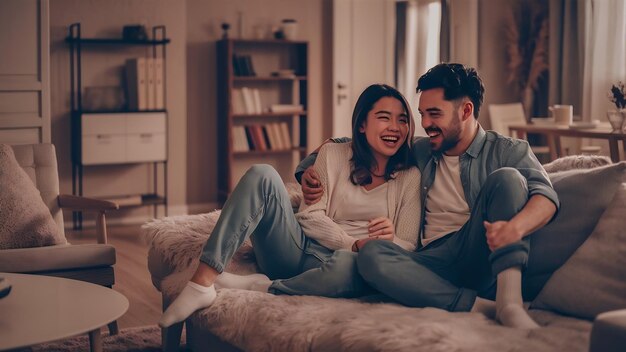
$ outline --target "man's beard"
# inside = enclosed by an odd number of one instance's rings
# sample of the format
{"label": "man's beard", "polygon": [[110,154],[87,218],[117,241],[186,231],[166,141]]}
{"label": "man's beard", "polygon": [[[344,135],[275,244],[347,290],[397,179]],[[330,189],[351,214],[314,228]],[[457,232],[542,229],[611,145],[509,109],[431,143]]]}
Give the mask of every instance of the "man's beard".
{"label": "man's beard", "polygon": [[439,148],[437,149],[433,148],[432,143],[431,145],[432,150],[437,152],[444,153],[449,150],[457,146],[461,139],[460,137],[461,133],[460,121],[456,120],[453,120],[447,132],[443,137],[444,137]]}

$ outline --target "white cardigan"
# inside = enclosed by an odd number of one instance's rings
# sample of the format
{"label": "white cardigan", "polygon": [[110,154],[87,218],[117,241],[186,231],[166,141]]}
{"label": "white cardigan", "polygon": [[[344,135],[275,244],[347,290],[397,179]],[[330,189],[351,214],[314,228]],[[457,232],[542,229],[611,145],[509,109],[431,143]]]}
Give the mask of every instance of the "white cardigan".
{"label": "white cardigan", "polygon": [[[333,220],[337,211],[337,190],[347,187],[362,187],[354,184],[350,181],[351,164],[350,160],[352,156],[351,143],[329,143],[321,147],[314,166],[324,188],[324,192],[320,201],[312,205],[307,205],[302,201],[296,217],[306,235],[314,239],[324,246],[332,250],[345,249],[350,250],[356,239],[348,235]],[[407,250],[415,250],[417,243],[420,220],[420,188],[421,174],[415,166],[409,169],[397,172],[394,179],[388,181],[387,201],[390,218],[395,226],[395,233],[394,242]]]}

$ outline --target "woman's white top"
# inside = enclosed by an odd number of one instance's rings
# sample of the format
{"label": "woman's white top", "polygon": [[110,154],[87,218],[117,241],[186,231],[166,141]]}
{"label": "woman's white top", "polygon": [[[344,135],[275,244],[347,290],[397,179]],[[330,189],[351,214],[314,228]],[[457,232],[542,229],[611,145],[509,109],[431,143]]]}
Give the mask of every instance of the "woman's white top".
{"label": "woman's white top", "polygon": [[[355,208],[372,207],[376,209],[373,214],[385,214],[394,223],[395,233],[394,242],[406,249],[411,250],[416,249],[420,220],[420,188],[421,175],[416,167],[394,173],[395,178],[386,182],[386,197],[379,198],[377,202],[362,199],[358,201],[354,196],[363,186],[354,185],[350,180],[352,150],[350,143],[328,143],[321,148],[314,167],[324,188],[324,192],[320,200],[311,206],[301,202],[299,211],[296,216],[305,234],[314,239],[324,246],[332,250],[345,249],[350,250],[357,238],[352,236],[338,223],[341,212],[345,212],[348,207]],[[346,215],[341,215],[341,221],[346,220]],[[379,190],[382,194],[384,188]],[[378,187],[372,190],[376,191]]]}

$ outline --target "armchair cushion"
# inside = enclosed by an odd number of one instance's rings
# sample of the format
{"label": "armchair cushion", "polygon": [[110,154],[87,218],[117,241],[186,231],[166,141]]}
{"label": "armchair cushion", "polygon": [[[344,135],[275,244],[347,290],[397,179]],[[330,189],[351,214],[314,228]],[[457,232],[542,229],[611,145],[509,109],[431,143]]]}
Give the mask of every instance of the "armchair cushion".
{"label": "armchair cushion", "polygon": [[116,261],[116,254],[115,249],[112,245],[94,244],[71,245],[61,245],[32,248],[11,249],[0,251],[0,272],[29,273],[64,270],[76,270],[90,268],[110,266],[114,265]]}
{"label": "armchair cushion", "polygon": [[563,266],[554,273],[533,304],[533,307],[554,310],[569,315],[590,319],[594,319],[598,314],[617,309],[626,309],[626,182],[620,188],[590,236]]}
{"label": "armchair cushion", "polygon": [[0,143],[0,249],[36,247],[67,243],[66,239],[53,219],[49,209],[43,201],[40,193],[24,170],[17,162],[12,147]]}

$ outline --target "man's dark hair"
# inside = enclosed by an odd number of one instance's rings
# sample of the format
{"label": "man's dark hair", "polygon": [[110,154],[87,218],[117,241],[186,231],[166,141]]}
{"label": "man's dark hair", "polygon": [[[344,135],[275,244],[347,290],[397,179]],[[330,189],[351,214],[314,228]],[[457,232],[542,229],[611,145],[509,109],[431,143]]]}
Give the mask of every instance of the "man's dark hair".
{"label": "man's dark hair", "polygon": [[466,97],[471,100],[474,106],[474,118],[478,119],[481,106],[483,102],[483,98],[485,89],[481,79],[475,69],[456,63],[441,63],[431,68],[423,75],[419,78],[416,91],[419,93],[426,90],[438,88],[443,88],[444,92],[444,98],[448,101],[456,101]]}
{"label": "man's dark hair", "polygon": [[361,94],[356,102],[352,117],[352,147],[353,155],[351,159],[353,168],[350,174],[350,179],[353,184],[361,186],[371,184],[372,180],[371,169],[375,163],[375,159],[371,148],[367,141],[365,134],[360,132],[360,129],[367,119],[367,115],[373,108],[374,104],[384,97],[391,97],[400,101],[408,117],[409,123],[409,129],[406,139],[399,149],[388,161],[384,174],[385,180],[389,180],[393,178],[392,174],[397,171],[407,169],[415,164],[410,150],[411,146],[410,142],[413,134],[413,118],[410,107],[404,96],[393,87],[383,84],[373,84],[366,88]]}

